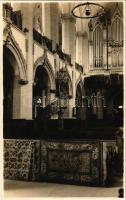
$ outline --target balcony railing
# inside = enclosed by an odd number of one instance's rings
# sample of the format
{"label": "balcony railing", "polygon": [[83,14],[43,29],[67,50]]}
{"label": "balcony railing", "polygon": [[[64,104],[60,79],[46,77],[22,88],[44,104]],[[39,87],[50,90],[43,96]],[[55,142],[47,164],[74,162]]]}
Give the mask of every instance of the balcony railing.
{"label": "balcony railing", "polygon": [[59,58],[63,60],[68,62],[71,66],[72,65],[71,62],[71,55],[64,53],[61,49],[57,43],[56,46],[56,51],[59,56]]}
{"label": "balcony railing", "polygon": [[75,63],[75,67],[79,72],[83,73],[83,66],[77,63]]}
{"label": "balcony railing", "polygon": [[41,45],[44,46],[45,45],[48,49],[48,50],[52,52],[52,40],[48,39],[46,36],[42,36],[41,33],[40,34],[37,30],[33,29],[33,39]]}

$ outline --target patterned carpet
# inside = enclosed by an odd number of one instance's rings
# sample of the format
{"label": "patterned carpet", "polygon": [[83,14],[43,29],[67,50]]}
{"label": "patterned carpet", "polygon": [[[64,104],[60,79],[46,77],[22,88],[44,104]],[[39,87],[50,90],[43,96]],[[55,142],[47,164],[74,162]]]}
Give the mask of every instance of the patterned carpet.
{"label": "patterned carpet", "polygon": [[39,174],[39,167],[40,149],[40,141],[38,140],[19,140],[11,139],[9,140],[5,140],[4,143],[4,177],[6,178],[18,180],[38,180]]}
{"label": "patterned carpet", "polygon": [[7,179],[19,180],[36,181],[45,181],[56,182],[77,184],[98,186],[103,184],[103,171],[102,164],[103,166],[103,161],[102,143],[98,141],[67,141],[61,140],[63,141],[55,140],[31,140],[9,139],[5,139],[4,142],[4,177]]}

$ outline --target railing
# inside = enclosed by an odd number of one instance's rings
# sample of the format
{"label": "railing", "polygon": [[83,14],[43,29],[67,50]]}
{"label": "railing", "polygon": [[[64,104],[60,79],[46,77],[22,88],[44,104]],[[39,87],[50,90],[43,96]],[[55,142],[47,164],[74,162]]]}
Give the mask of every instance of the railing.
{"label": "railing", "polygon": [[71,62],[71,55],[64,53],[60,48],[58,44],[56,44],[56,51],[59,56],[59,58],[60,58],[65,61],[65,60],[71,65],[72,65]]}
{"label": "railing", "polygon": [[83,66],[77,63],[75,63],[75,67],[79,72],[83,73]]}
{"label": "railing", "polygon": [[42,36],[37,30],[33,29],[33,39],[41,45],[44,46],[42,45],[47,45],[45,46],[49,49],[48,50],[52,52],[52,40],[48,39],[46,36]]}

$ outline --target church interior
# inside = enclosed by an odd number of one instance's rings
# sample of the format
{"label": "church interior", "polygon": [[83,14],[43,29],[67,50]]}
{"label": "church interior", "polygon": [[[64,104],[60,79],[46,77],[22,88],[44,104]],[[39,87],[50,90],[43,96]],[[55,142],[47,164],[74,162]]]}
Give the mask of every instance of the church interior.
{"label": "church interior", "polygon": [[[70,186],[76,191],[76,186],[89,188],[89,194],[92,189],[97,187],[99,191],[104,189],[103,196],[105,196],[105,189],[110,191],[109,195],[113,197],[113,190],[117,198],[119,195],[123,196],[123,141],[123,110],[124,104],[123,95],[124,27],[124,2],[99,1],[87,2],[58,2],[41,2],[33,3],[19,2],[3,3],[3,127],[4,149],[4,166],[5,194],[7,185],[14,181],[22,181],[21,183],[27,184],[32,183],[37,184],[41,183],[56,184]],[[115,184],[119,186],[114,188]]]}

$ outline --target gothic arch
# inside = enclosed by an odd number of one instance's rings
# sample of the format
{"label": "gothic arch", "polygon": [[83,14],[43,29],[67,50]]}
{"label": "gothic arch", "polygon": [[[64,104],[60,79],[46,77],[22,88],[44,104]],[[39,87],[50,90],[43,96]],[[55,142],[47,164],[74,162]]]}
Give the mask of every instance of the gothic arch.
{"label": "gothic arch", "polygon": [[81,77],[79,77],[76,82],[75,87],[75,91],[77,91],[78,83],[80,85],[82,96],[83,94],[83,82]]}
{"label": "gothic arch", "polygon": [[102,25],[99,21],[95,23],[93,30],[94,33],[96,29],[99,28],[100,28],[102,32]]}
{"label": "gothic arch", "polygon": [[40,57],[35,61],[34,66],[34,72],[33,77],[34,75],[33,79],[33,81],[35,77],[35,73],[38,66],[42,65],[42,67],[44,67],[47,72],[49,76],[51,85],[51,89],[54,90],[56,89],[55,82],[55,78],[53,70],[48,58],[47,55],[45,57],[45,53],[44,55]]}
{"label": "gothic arch", "polygon": [[114,10],[114,11],[112,15],[112,23],[116,17],[117,19],[117,17],[121,19],[122,23],[123,22],[122,15],[122,13],[119,7],[119,4],[117,2]]}
{"label": "gothic arch", "polygon": [[[118,4],[117,4],[111,20],[111,35],[112,39],[113,39],[119,40],[120,41],[118,42],[123,41],[123,22],[121,12],[118,6]],[[118,31],[118,35],[121,37],[117,38],[114,38],[114,33],[117,33]]]}
{"label": "gothic arch", "polygon": [[4,31],[5,32],[7,32],[6,36],[6,40],[4,42],[4,47],[9,49],[13,54],[17,62],[18,66],[19,74],[21,83],[25,84],[27,83],[26,68],[26,62],[21,50],[19,45],[15,39],[10,28],[11,27],[6,27]]}

